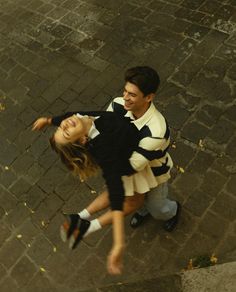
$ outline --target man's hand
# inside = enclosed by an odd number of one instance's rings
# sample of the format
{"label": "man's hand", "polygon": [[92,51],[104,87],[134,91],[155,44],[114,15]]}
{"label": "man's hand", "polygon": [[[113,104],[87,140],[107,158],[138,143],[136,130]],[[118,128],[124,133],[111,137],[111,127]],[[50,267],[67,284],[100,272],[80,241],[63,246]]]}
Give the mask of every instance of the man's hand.
{"label": "man's hand", "polygon": [[117,275],[121,274],[123,266],[122,262],[122,258],[124,249],[124,247],[118,247],[114,246],[111,250],[108,256],[107,261],[107,268],[109,273],[113,275]]}
{"label": "man's hand", "polygon": [[51,124],[51,118],[43,117],[39,118],[38,118],[34,123],[32,127],[32,131],[39,130],[43,129],[45,126],[46,128],[46,126]]}

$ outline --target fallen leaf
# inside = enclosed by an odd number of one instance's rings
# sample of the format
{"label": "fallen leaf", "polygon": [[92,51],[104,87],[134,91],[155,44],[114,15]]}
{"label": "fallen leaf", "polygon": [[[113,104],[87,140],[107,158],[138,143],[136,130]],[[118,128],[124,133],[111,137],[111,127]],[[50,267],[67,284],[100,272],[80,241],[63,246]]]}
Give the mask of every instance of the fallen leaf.
{"label": "fallen leaf", "polygon": [[5,166],[5,170],[9,170],[9,167],[7,166]]}
{"label": "fallen leaf", "polygon": [[95,190],[91,190],[91,194],[96,194],[97,192]]}
{"label": "fallen leaf", "polygon": [[18,233],[17,238],[21,239],[19,238],[22,238],[22,236],[23,235],[19,234]]}
{"label": "fallen leaf", "polygon": [[46,270],[42,267],[40,267],[40,271],[42,272],[46,272]]}
{"label": "fallen leaf", "polygon": [[191,258],[188,263],[187,270],[192,270],[194,268],[193,265],[193,261]]}
{"label": "fallen leaf", "polygon": [[211,263],[216,264],[218,260],[218,259],[213,253],[210,259]]}
{"label": "fallen leaf", "polygon": [[55,247],[53,247],[53,251],[56,252],[57,250],[57,248]]}
{"label": "fallen leaf", "polygon": [[200,139],[198,144],[202,149],[204,146],[203,141],[204,140]]}

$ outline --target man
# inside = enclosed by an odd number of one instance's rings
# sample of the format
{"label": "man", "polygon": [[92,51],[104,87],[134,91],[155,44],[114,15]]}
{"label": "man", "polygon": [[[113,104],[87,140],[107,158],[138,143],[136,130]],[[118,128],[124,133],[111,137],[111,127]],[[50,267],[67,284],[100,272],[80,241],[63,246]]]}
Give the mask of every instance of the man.
{"label": "man", "polygon": [[144,186],[144,193],[146,193],[145,202],[143,208],[138,210],[131,218],[130,224],[133,228],[137,227],[142,223],[149,213],[156,219],[164,220],[163,228],[170,233],[177,225],[181,207],[179,203],[168,199],[168,186],[167,182],[170,177],[170,171],[173,165],[171,158],[167,151],[170,143],[170,132],[166,120],[153,104],[153,100],[160,83],[160,78],[155,70],[146,66],[138,66],[127,70],[125,74],[125,85],[123,97],[115,98],[108,108],[107,111],[114,111],[130,118],[132,122],[136,125],[140,132],[140,139],[139,146],[130,158],[130,163],[135,170],[139,172],[144,170],[151,171],[150,178],[155,177],[155,182],[148,185]]}

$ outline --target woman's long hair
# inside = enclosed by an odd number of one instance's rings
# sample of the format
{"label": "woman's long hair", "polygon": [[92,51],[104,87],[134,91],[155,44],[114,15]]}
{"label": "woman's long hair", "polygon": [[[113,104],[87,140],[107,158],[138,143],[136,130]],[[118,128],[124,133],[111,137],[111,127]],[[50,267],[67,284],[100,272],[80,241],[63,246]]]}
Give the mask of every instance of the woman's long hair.
{"label": "woman's long hair", "polygon": [[82,181],[86,180],[89,177],[96,174],[98,172],[99,166],[90,154],[86,147],[78,143],[79,142],[74,143],[60,144],[55,142],[54,136],[53,136],[49,139],[52,149],[59,155],[62,162],[74,175],[78,175]]}

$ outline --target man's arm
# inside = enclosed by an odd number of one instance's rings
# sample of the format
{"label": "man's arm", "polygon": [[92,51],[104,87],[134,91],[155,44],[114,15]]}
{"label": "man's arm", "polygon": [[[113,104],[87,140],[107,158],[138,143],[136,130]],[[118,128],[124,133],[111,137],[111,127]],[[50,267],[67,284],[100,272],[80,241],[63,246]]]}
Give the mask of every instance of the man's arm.
{"label": "man's arm", "polygon": [[150,137],[146,137],[139,142],[139,146],[132,154],[129,160],[130,164],[134,170],[135,169],[138,172],[145,168],[150,162],[151,161],[155,159],[159,159],[165,156],[167,150],[169,145],[169,138],[167,141],[164,137],[163,139]]}

